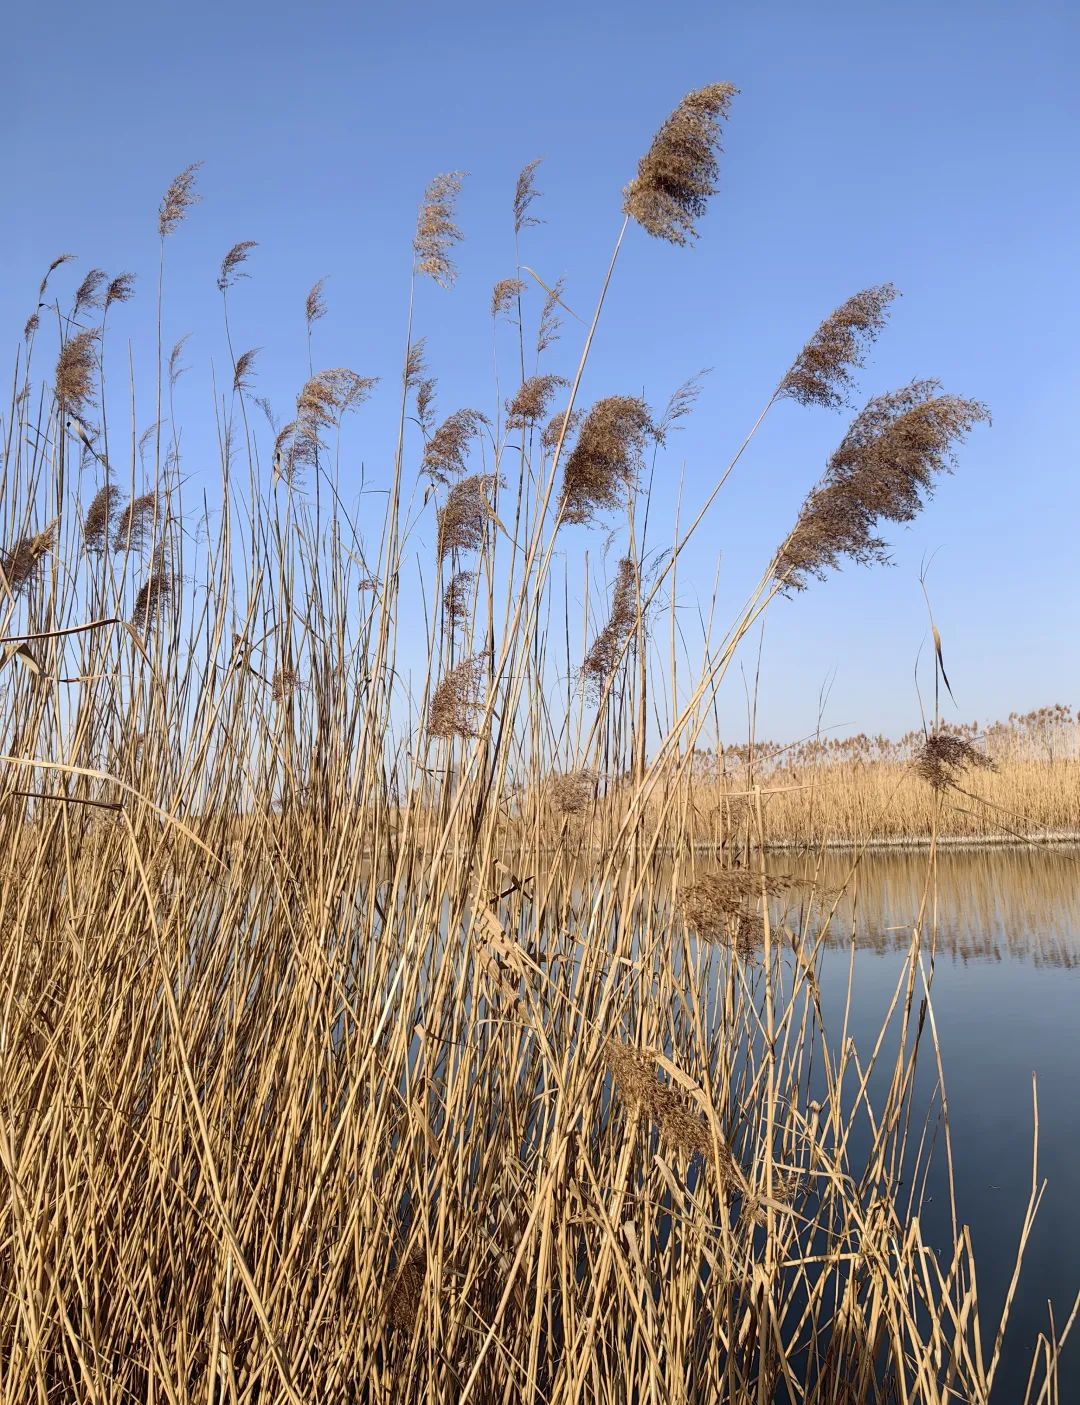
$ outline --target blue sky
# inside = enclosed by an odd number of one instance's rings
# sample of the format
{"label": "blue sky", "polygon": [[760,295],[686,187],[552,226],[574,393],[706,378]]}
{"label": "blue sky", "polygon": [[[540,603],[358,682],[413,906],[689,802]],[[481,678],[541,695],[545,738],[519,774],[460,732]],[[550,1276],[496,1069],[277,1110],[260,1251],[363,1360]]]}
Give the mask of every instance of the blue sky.
{"label": "blue sky", "polygon": [[[713,368],[698,409],[658,471],[657,540],[662,542],[681,477],[687,508],[703,498],[785,368],[818,321],[853,290],[889,279],[904,292],[859,384],[865,396],[925,375],[991,406],[993,427],[976,430],[927,512],[910,530],[894,533],[895,568],[847,572],[770,611],[764,639],[759,731],[785,737],[814,729],[822,683],[834,677],[824,721],[840,730],[901,732],[919,720],[912,671],[927,625],[917,577],[922,557],[936,551],[929,584],[961,713],[982,720],[1054,701],[1080,703],[1080,646],[1076,584],[1080,504],[1077,404],[1079,9],[1066,3],[565,5],[207,5],[61,4],[12,13],[0,70],[9,116],[1,159],[7,200],[0,322],[13,350],[48,259],[69,248],[90,264],[139,274],[139,301],[115,312],[114,358],[130,336],[138,374],[149,370],[157,205],[168,180],[190,161],[203,159],[202,202],[171,242],[165,340],[192,331],[179,401],[187,472],[214,482],[211,365],[223,382],[227,364],[215,276],[223,253],[241,238],[260,242],[231,306],[237,347],[260,346],[257,389],[286,411],[306,373],[302,299],[322,275],[331,312],[317,330],[315,361],[386,378],[350,441],[371,482],[388,474],[416,203],[433,173],[463,168],[461,276],[452,293],[423,287],[416,316],[440,382],[439,410],[492,405],[490,285],[514,272],[509,203],[519,167],[540,155],[543,226],[529,232],[524,259],[549,280],[563,273],[574,310],[591,309],[619,222],[620,191],[661,120],[688,89],[726,79],[741,87],[727,130],[721,188],[692,250],[673,249],[631,229],[597,340],[583,398],[642,391],[657,404],[699,367]],[[773,412],[686,558],[678,596],[688,634],[721,564],[721,616],[745,596],[843,432],[844,418],[783,403]],[[721,711],[730,735],[745,713],[741,678],[730,678]],[[554,369],[573,370],[580,343],[569,325]],[[567,542],[575,561],[587,543],[580,531]]]}

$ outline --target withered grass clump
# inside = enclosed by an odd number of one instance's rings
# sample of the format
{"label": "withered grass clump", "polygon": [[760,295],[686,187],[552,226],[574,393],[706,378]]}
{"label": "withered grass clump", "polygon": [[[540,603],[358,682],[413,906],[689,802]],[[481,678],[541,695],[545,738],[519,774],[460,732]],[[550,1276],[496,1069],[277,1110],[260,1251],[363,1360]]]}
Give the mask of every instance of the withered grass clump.
{"label": "withered grass clump", "polygon": [[619,562],[610,615],[585,656],[581,674],[593,687],[602,687],[614,671],[637,620],[638,571],[631,558],[624,558]]}
{"label": "withered grass clump", "polygon": [[[468,471],[467,456],[469,445],[490,422],[482,412],[473,409],[463,408],[451,414],[428,439],[425,447],[421,470],[435,482],[444,484]],[[423,391],[425,382],[421,379],[418,389]]]}
{"label": "withered grass clump", "polygon": [[697,236],[695,221],[705,214],[708,199],[716,192],[719,169],[717,155],[720,149],[721,121],[726,118],[738,89],[729,83],[718,83],[689,94],[662,125],[647,153],[640,160],[637,174],[624,191],[624,210],[651,235],[683,246]]}
{"label": "withered grass clump", "polygon": [[454,206],[461,189],[464,172],[452,172],[436,176],[429,185],[419,212],[414,242],[417,272],[430,277],[443,288],[451,287],[457,276],[457,270],[451,258],[451,250],[462,238],[462,232],[455,222]]}
{"label": "withered grass clump", "polygon": [[887,283],[858,292],[847,300],[822,322],[812,338],[806,344],[781,382],[778,394],[803,404],[836,408],[845,403],[853,379],[851,370],[863,366],[868,345],[874,341],[884,325],[889,306],[897,295],[894,286]]}
{"label": "withered grass clump", "polygon": [[795,527],[776,557],[775,576],[785,588],[804,589],[809,576],[822,577],[846,558],[860,564],[888,561],[887,543],[874,530],[880,520],[903,524],[913,520],[933,490],[935,477],[951,469],[955,447],[977,422],[988,419],[988,411],[979,402],[937,393],[939,383],[928,379],[871,400],[856,418],[829,463],[822,481],[807,497]]}
{"label": "withered grass clump", "polygon": [[575,446],[566,461],[559,508],[562,521],[574,524],[589,524],[598,513],[619,506],[621,493],[625,493],[636,483],[645,447],[655,432],[650,410],[643,398],[630,396],[612,396],[598,401],[584,417]]}
{"label": "withered grass clump", "polygon": [[959,776],[968,769],[993,771],[997,767],[991,758],[967,739],[945,731],[936,731],[928,735],[912,763],[917,774],[937,792],[942,793],[957,785]]}
{"label": "withered grass clump", "polygon": [[449,491],[446,502],[437,515],[437,555],[441,562],[455,551],[478,550],[483,546],[486,527],[493,514],[488,495],[496,484],[495,475],[474,474],[459,480]]}
{"label": "withered grass clump", "polygon": [[55,397],[67,411],[79,411],[93,400],[94,378],[98,363],[97,354],[98,333],[96,329],[86,329],[77,333],[62,344],[58,358],[55,379]]}
{"label": "withered grass clump", "polygon": [[507,423],[509,427],[523,429],[544,419],[548,414],[551,401],[557,389],[569,385],[565,378],[556,374],[541,374],[526,379],[521,385],[513,398],[506,403]]}
{"label": "withered grass clump", "polygon": [[434,737],[446,739],[455,738],[472,738],[478,736],[478,714],[481,709],[486,688],[487,655],[478,653],[455,665],[437,686],[432,696],[428,712],[428,732]]}

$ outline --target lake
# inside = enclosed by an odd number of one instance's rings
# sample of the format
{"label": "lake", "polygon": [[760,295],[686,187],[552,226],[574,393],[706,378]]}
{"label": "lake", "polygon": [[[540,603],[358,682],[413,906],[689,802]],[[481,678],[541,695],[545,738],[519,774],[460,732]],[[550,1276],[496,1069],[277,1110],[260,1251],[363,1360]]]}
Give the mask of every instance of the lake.
{"label": "lake", "polygon": [[[993,1328],[1011,1277],[1032,1177],[1032,1074],[1037,1081],[1039,1121],[1039,1177],[1049,1182],[1027,1250],[995,1399],[1022,1401],[1032,1345],[1049,1323],[1048,1300],[1060,1332],[1080,1284],[1080,849],[946,849],[938,853],[936,891],[936,954],[933,962],[932,1003],[941,1049],[952,1139],[958,1216],[971,1227],[985,1328]],[[820,969],[825,1026],[834,1046],[842,1026],[849,974],[853,992],[847,1028],[861,1054],[872,1045],[902,973],[927,879],[926,852],[867,853],[859,862],[849,898],[837,908]],[[945,1161],[937,1151],[922,1221],[932,1243],[951,1242]],[[921,1113],[938,1080],[932,1048],[928,1043],[920,1052],[915,1104]],[[851,872],[854,856],[838,852],[826,855],[820,879],[826,887],[839,887]],[[1064,1357],[1064,1376],[1080,1398],[1080,1344],[1071,1338]],[[769,865],[778,871],[807,872],[807,863],[775,858]]]}

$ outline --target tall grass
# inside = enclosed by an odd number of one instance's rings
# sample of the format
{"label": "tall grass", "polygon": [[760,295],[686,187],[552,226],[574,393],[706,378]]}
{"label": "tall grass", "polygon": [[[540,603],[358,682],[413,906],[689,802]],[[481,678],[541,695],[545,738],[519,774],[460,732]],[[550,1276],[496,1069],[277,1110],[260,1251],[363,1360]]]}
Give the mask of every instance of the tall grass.
{"label": "tall grass", "polygon": [[[166,354],[167,268],[196,196],[197,167],[181,173],[161,203],[153,424],[142,438],[103,409],[109,299],[103,277],[63,303],[51,268],[20,352],[3,437],[3,792],[0,801],[0,1090],[0,1395],[6,1401],[217,1401],[986,1400],[993,1391],[1010,1304],[982,1305],[960,1205],[949,1245],[928,1245],[918,1217],[937,1113],[914,1103],[914,1060],[936,1055],[931,1005],[933,860],[887,1024],[871,1050],[831,1036],[820,1020],[819,960],[838,898],[807,879],[788,889],[755,864],[709,877],[695,865],[695,757],[727,666],[768,603],[846,560],[879,557],[878,520],[907,521],[982,408],[921,383],[868,403],[726,634],[708,641],[689,686],[656,688],[648,652],[670,634],[680,554],[754,433],[656,567],[641,470],[694,399],[688,386],[660,413],[632,394],[581,407],[578,390],[629,225],[680,244],[691,238],[718,181],[717,143],[735,91],[720,84],[689,97],[663,126],[626,191],[626,214],[573,371],[547,370],[563,297],[556,284],[531,326],[522,309],[536,163],[524,170],[512,204],[516,275],[495,285],[492,316],[518,315],[506,403],[435,414],[437,387],[417,324],[416,281],[454,282],[456,174],[432,182],[416,223],[404,365],[392,385],[398,430],[381,523],[358,530],[347,421],[376,389],[373,377],[312,362],[287,419],[253,396],[254,353],[237,353],[218,419],[221,513],[198,515],[185,492],[173,396],[183,345]],[[878,288],[834,312],[764,400],[814,405],[844,396],[892,293]],[[552,565],[569,523],[624,526],[624,560],[604,619],[573,620]],[[434,523],[422,676],[404,666],[422,621],[401,610],[416,521]],[[1057,1399],[1062,1322],[1031,1347],[1030,1401]],[[225,257],[219,282],[231,349],[229,294],[251,244]],[[1041,1194],[1034,1158],[1031,1204],[1016,1209],[1019,1257]],[[730,832],[766,834],[759,791]],[[306,306],[308,355],[326,307],[316,284]],[[617,808],[596,803],[615,776],[631,776]],[[106,490],[82,502],[80,466]],[[872,1106],[866,1088],[874,1070],[887,1090]],[[569,663],[581,686],[552,688]]]}

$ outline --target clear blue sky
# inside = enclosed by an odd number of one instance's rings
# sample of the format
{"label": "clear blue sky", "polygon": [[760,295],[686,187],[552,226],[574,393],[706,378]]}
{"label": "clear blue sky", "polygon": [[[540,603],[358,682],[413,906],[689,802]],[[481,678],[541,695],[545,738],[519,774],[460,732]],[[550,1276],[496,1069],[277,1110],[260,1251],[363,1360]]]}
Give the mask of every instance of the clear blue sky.
{"label": "clear blue sky", "polygon": [[[836,671],[825,722],[845,730],[902,731],[918,720],[911,673],[926,624],[917,578],[922,555],[937,549],[930,586],[962,715],[982,719],[1054,701],[1080,703],[1078,384],[1080,7],[1069,3],[640,4],[459,5],[61,3],[12,11],[0,67],[8,118],[2,155],[6,209],[0,314],[13,349],[47,260],[69,248],[90,264],[139,274],[140,301],[115,311],[114,326],[148,370],[157,201],[170,178],[191,160],[203,159],[202,202],[171,243],[166,339],[192,330],[181,400],[186,470],[213,479],[210,363],[227,376],[215,270],[234,241],[260,241],[232,304],[237,347],[262,346],[257,389],[286,411],[307,369],[301,305],[308,286],[325,274],[330,315],[318,328],[315,361],[386,377],[388,393],[363,411],[363,454],[370,479],[384,478],[391,444],[392,388],[400,364],[411,234],[419,195],[433,173],[461,167],[471,173],[461,203],[461,279],[451,294],[424,287],[416,316],[440,379],[440,409],[491,405],[489,287],[514,270],[509,207],[516,172],[540,155],[543,226],[529,233],[525,259],[549,279],[565,273],[570,305],[591,306],[618,225],[620,191],[661,120],[688,89],[726,79],[742,88],[728,125],[721,189],[693,250],[671,249],[632,229],[598,339],[584,397],[643,390],[656,403],[702,365],[714,368],[698,412],[663,465],[658,528],[667,521],[680,471],[688,505],[699,502],[806,335],[849,292],[890,279],[904,294],[860,384],[867,396],[925,374],[990,404],[994,426],[976,431],[924,517],[895,538],[895,569],[846,572],[769,612],[758,722],[763,733],[791,736],[813,729],[821,683]],[[777,409],[722,497],[680,577],[686,630],[722,556],[722,599],[732,607],[767,559],[845,428],[842,417],[785,404]],[[733,732],[743,712],[740,679],[732,678],[722,711]],[[559,369],[573,365],[579,344],[568,327]]]}

